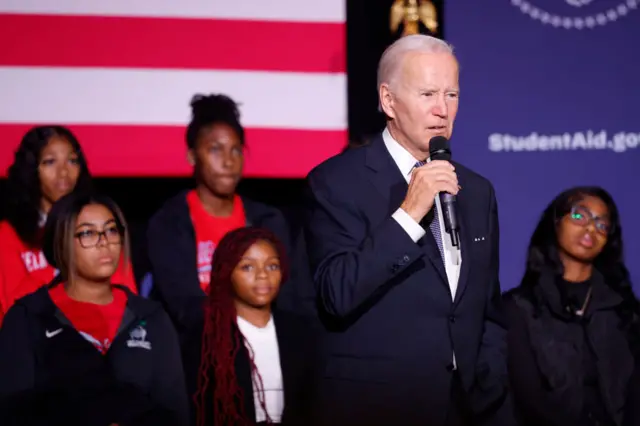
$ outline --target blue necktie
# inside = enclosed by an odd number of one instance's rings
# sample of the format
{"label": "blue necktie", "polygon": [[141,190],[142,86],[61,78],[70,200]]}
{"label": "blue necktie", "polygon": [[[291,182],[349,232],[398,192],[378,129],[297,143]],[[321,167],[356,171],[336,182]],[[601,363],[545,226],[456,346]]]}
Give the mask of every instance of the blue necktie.
{"label": "blue necktie", "polygon": [[[442,236],[439,221],[437,205],[434,199],[433,210],[433,217],[429,225],[429,227],[437,244],[443,263],[445,263],[443,244]],[[420,167],[427,163],[419,161],[415,165],[415,167]]]}

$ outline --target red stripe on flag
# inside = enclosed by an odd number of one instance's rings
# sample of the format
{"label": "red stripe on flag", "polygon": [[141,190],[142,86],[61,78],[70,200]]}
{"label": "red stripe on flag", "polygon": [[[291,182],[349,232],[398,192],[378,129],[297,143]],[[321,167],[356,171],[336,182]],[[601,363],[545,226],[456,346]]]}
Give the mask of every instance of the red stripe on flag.
{"label": "red stripe on flag", "polygon": [[[189,176],[192,171],[186,160],[185,128],[180,126],[71,125],[70,128],[79,139],[88,160],[90,171],[94,176],[117,177]],[[340,152],[347,145],[347,131],[319,131],[247,128],[246,132],[247,146],[244,175],[248,177],[289,178],[304,178],[312,168],[328,158]],[[26,124],[0,124],[0,176],[6,176],[6,170],[13,161],[14,153],[22,137],[31,126]]]}
{"label": "red stripe on flag", "polygon": [[346,71],[346,46],[345,23],[278,22],[238,20],[152,18],[0,14],[0,40],[6,41],[0,45],[0,65],[25,66],[69,66],[192,69],[218,69],[342,73]]}

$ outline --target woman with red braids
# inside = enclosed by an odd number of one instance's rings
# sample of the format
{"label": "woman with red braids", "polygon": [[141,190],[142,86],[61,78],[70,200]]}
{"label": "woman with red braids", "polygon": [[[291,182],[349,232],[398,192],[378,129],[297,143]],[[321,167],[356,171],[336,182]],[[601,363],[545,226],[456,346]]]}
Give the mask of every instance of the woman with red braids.
{"label": "woman with red braids", "polygon": [[234,426],[268,424],[305,425],[307,421],[316,368],[316,344],[311,329],[304,321],[292,314],[272,308],[272,304],[288,274],[288,267],[284,246],[269,230],[252,227],[231,231],[220,242],[213,258],[210,291],[204,311],[205,317],[203,328],[189,339],[184,349],[184,360],[188,389],[193,399],[193,421],[195,425]]}

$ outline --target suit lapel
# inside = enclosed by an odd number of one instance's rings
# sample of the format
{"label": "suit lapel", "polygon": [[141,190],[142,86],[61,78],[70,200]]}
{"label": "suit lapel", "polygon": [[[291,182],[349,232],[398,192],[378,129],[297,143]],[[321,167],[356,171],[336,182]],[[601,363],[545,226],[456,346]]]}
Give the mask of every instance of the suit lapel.
{"label": "suit lapel", "polygon": [[368,170],[368,176],[374,187],[386,201],[386,214],[391,215],[399,207],[407,193],[408,186],[405,179],[391,157],[386,148],[380,135],[373,140],[371,144],[361,148],[366,150],[366,163]]}
{"label": "suit lapel", "polygon": [[[243,342],[243,339],[240,339],[240,345],[235,361],[236,376],[238,381],[238,384],[243,391],[243,402],[246,415],[248,419],[255,419],[256,413],[256,408],[254,402],[254,393],[252,376],[250,358],[248,351]],[[239,329],[235,329],[238,333]]]}
{"label": "suit lapel", "polygon": [[295,387],[292,382],[295,375],[294,371],[296,364],[295,348],[291,348],[291,344],[296,341],[296,336],[291,336],[290,328],[287,322],[282,320],[278,314],[275,311],[273,315],[279,350],[280,360],[280,364],[282,375],[285,406],[293,400],[292,393],[295,392]]}
{"label": "suit lapel", "polygon": [[[463,189],[457,194],[458,216],[460,223],[460,239],[462,263],[461,266],[456,293],[454,299],[454,304],[458,304],[467,286],[470,269],[471,236],[469,225],[469,213],[471,211],[466,204],[467,197]],[[458,177],[460,186],[463,188],[467,187],[464,174],[460,174]]]}
{"label": "suit lapel", "polygon": [[[448,279],[446,273],[445,267],[443,261],[442,256],[438,248],[437,243],[434,236],[430,229],[427,229],[425,236],[421,239],[418,243],[423,249],[426,253],[429,259],[438,272],[443,281],[446,285],[449,289]],[[432,220],[438,220],[436,217]]]}
{"label": "suit lapel", "polygon": [[[390,216],[400,207],[406,195],[408,188],[406,181],[385,146],[381,134],[371,142],[371,144],[360,149],[366,149],[366,164],[369,170],[369,178],[374,186],[387,202],[386,218]],[[443,280],[443,283],[448,286],[448,282],[443,262],[434,237],[428,229],[426,234],[418,243],[424,250],[427,256],[438,272]]]}

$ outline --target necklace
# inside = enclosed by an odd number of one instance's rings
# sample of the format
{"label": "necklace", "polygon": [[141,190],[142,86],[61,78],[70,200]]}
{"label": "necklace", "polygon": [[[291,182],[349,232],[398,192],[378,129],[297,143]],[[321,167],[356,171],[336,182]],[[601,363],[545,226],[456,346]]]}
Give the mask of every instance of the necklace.
{"label": "necklace", "polygon": [[591,296],[592,292],[592,286],[589,286],[589,288],[583,304],[581,309],[575,311],[575,315],[579,316],[583,316],[590,301]]}

